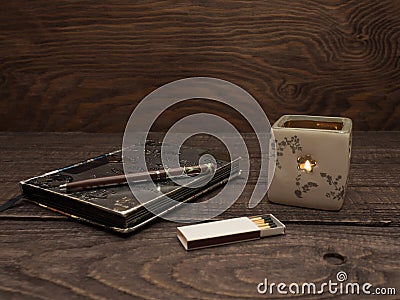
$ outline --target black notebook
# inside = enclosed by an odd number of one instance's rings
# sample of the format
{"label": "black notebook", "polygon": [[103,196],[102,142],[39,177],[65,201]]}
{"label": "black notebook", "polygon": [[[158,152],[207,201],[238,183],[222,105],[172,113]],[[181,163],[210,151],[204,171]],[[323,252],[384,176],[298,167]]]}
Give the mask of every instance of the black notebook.
{"label": "black notebook", "polygon": [[[92,178],[119,175],[123,174],[122,150],[109,153],[20,182],[24,194],[32,201],[44,207],[83,221],[122,233],[132,232],[153,220],[157,217],[135,198],[127,184],[72,192],[67,192],[59,188],[60,184]],[[195,188],[177,184],[171,180],[165,180],[158,183],[158,190],[169,197],[160,197],[150,200],[151,210],[158,215],[179,207],[179,204],[194,200],[197,197],[226,183],[229,178],[239,173],[239,158],[233,159],[226,159],[225,154],[218,158],[218,154],[212,153],[216,160],[217,166],[214,176],[206,185]],[[146,146],[146,152],[151,154],[146,156],[147,170],[156,170],[162,168],[161,159],[159,153],[161,144],[153,141],[147,141]],[[179,157],[181,166],[192,166],[199,164],[199,158],[208,152],[200,149],[188,147],[181,147]],[[141,182],[134,185],[139,189],[149,189],[154,186],[145,182]],[[179,202],[171,203],[171,199]],[[202,180],[200,177],[194,180]]]}

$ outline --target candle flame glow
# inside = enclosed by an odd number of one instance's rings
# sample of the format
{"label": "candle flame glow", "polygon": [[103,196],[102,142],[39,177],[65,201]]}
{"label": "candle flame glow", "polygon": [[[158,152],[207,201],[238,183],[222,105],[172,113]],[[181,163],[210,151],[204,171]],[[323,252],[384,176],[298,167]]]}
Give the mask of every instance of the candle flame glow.
{"label": "candle flame glow", "polygon": [[304,164],[303,169],[304,169],[308,172],[311,172],[312,170],[312,166],[309,160],[306,160]]}
{"label": "candle flame glow", "polygon": [[312,155],[306,155],[297,158],[297,166],[298,170],[301,170],[306,172],[307,173],[312,173],[314,168],[317,164],[317,162],[310,156]]}

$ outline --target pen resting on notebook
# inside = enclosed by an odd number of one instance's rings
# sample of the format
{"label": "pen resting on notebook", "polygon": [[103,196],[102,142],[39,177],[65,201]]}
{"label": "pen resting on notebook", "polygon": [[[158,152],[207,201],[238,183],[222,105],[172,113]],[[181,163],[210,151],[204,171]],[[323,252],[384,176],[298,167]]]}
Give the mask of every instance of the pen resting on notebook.
{"label": "pen resting on notebook", "polygon": [[195,166],[187,166],[176,168],[164,169],[152,171],[135,173],[104,177],[94,178],[73,182],[66,183],[59,186],[61,189],[65,189],[67,191],[75,191],[85,189],[125,184],[129,181],[130,182],[136,182],[147,181],[149,176],[152,180],[157,181],[165,180],[169,178],[181,176],[186,175],[190,176],[194,176],[203,173],[212,173],[216,166],[212,163],[208,163]]}

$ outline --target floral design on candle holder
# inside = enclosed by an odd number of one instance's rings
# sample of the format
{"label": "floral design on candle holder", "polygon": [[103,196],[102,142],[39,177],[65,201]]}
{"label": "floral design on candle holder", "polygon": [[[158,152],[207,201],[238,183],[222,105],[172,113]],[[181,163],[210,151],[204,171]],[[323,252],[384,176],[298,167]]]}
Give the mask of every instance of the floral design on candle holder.
{"label": "floral design on candle holder", "polygon": [[305,184],[301,186],[301,174],[298,174],[296,178],[296,184],[297,188],[294,192],[297,197],[299,198],[303,198],[303,193],[306,193],[312,189],[310,188],[317,187],[318,187],[318,184],[315,182],[308,182]]}
{"label": "floral design on candle holder", "polygon": [[336,211],[341,209],[344,201],[350,164],[352,122],[349,118],[338,117],[295,115],[286,115],[277,120],[272,127],[276,142],[276,149],[277,159],[274,177],[268,191],[268,197],[270,201],[277,203],[319,209]]}
{"label": "floral design on candle holder", "polygon": [[285,137],[282,141],[278,142],[278,140],[275,140],[275,144],[277,145],[276,152],[277,156],[276,161],[276,165],[280,170],[282,167],[280,163],[279,158],[279,157],[283,156],[284,151],[286,147],[290,147],[294,155],[297,152],[302,151],[302,147],[300,143],[300,140],[297,135],[294,135],[289,138]]}
{"label": "floral design on candle holder", "polygon": [[326,193],[326,197],[335,200],[339,201],[343,199],[344,197],[345,192],[345,188],[344,185],[339,185],[339,181],[341,181],[342,177],[341,175],[338,175],[334,180],[332,176],[326,173],[320,173],[320,175],[321,177],[326,179],[327,183],[332,186],[333,185],[334,186],[334,190]]}

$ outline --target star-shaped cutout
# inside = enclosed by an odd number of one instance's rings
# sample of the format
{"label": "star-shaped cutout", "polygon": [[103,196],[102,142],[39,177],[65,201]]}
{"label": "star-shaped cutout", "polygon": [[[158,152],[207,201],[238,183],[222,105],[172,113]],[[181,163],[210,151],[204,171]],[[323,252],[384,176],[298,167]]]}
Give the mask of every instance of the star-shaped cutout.
{"label": "star-shaped cutout", "polygon": [[316,161],[312,159],[311,155],[306,155],[297,158],[298,169],[307,172],[305,173],[310,173],[312,172],[314,167],[317,165]]}

